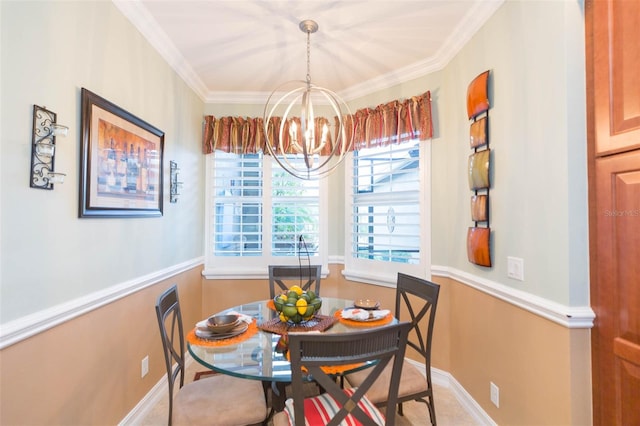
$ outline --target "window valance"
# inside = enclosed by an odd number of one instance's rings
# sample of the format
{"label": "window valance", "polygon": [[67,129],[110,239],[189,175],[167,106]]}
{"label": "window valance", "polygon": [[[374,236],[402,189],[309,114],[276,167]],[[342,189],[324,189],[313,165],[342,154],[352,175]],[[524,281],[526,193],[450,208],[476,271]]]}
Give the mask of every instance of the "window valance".
{"label": "window valance", "polygon": [[[361,109],[352,114],[343,118],[347,139],[354,135],[353,150],[375,146],[379,146],[410,139],[428,140],[433,134],[430,91],[421,95],[412,97],[403,101],[396,100],[370,108]],[[214,115],[205,116],[203,136],[203,153],[208,154],[216,150],[241,154],[245,153],[268,152],[265,146],[265,134],[263,118],[227,117],[216,118]],[[268,126],[269,138],[284,146],[285,152],[295,152],[294,147],[290,140],[278,141],[278,129],[281,123],[281,117],[272,117]],[[332,152],[335,135],[329,135],[322,154]],[[322,117],[316,117],[315,127],[320,129],[329,119]],[[289,135],[289,123],[285,123],[285,134]],[[296,119],[297,127],[300,130],[300,122]],[[321,132],[317,132],[319,138]]]}

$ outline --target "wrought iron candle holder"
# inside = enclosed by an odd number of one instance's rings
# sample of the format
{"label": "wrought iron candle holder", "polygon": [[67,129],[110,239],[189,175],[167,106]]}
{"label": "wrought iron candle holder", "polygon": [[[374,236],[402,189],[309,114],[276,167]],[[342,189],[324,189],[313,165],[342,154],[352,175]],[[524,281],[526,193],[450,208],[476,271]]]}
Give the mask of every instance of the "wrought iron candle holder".
{"label": "wrought iron candle holder", "polygon": [[183,183],[178,181],[178,175],[179,169],[175,161],[170,161],[170,203],[177,203],[178,198],[179,194],[179,188],[181,188]]}
{"label": "wrought iron candle holder", "polygon": [[31,173],[30,185],[32,188],[52,190],[54,183],[64,183],[65,173],[55,173],[54,166],[56,143],[56,136],[66,136],[68,131],[68,127],[56,123],[57,114],[42,107],[34,105],[33,114],[32,142]]}

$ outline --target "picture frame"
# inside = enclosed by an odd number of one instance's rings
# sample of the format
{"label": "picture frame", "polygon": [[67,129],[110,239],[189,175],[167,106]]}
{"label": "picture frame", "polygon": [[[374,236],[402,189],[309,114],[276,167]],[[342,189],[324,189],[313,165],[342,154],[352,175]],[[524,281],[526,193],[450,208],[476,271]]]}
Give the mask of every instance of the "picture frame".
{"label": "picture frame", "polygon": [[164,132],[85,88],[81,90],[81,165],[79,217],[119,218],[132,217],[157,217],[163,215],[163,170]]}

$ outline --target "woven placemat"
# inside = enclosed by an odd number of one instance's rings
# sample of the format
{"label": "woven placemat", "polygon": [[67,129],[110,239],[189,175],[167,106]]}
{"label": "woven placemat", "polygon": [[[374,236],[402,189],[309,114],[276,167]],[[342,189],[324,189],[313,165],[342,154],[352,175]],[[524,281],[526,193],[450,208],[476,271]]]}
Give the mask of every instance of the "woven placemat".
{"label": "woven placemat", "polygon": [[329,328],[339,320],[335,317],[317,314],[310,320],[297,324],[284,323],[278,318],[274,318],[258,325],[261,330],[277,334],[285,335],[289,332],[323,331]]}

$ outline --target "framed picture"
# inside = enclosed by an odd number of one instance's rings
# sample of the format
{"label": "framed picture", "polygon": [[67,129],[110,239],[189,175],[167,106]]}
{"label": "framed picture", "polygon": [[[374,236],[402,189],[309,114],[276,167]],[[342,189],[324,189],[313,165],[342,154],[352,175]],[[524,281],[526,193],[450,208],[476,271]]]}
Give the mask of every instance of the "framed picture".
{"label": "framed picture", "polygon": [[86,89],[82,87],[81,100],[82,115],[81,120],[81,167],[79,217],[153,217],[162,215],[163,207],[163,156],[164,132],[151,125]]}

